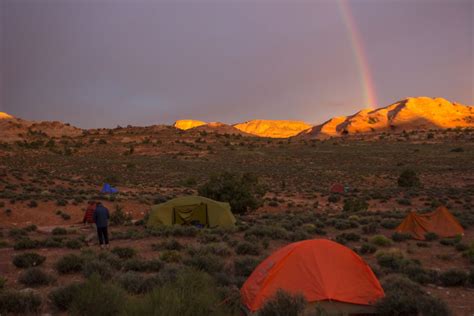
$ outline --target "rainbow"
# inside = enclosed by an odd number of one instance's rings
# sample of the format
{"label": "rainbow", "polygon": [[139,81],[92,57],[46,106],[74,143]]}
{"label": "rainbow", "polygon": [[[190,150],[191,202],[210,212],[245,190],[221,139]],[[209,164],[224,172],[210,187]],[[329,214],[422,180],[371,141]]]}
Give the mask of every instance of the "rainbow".
{"label": "rainbow", "polygon": [[373,108],[377,107],[377,96],[375,87],[370,69],[367,56],[364,49],[363,42],[352,14],[348,0],[338,0],[337,2],[345,25],[347,29],[353,50],[357,65],[360,74],[362,86],[364,93],[364,101],[368,107]]}

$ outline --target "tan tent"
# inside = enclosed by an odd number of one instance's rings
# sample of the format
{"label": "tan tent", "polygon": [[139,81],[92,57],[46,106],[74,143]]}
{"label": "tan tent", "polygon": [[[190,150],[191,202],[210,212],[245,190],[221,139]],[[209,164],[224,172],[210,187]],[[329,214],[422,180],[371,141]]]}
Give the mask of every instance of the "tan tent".
{"label": "tan tent", "polygon": [[153,227],[161,225],[187,225],[209,227],[233,227],[236,221],[231,211],[229,203],[220,202],[200,196],[186,196],[173,199],[164,203],[156,205],[152,207],[148,221],[146,226]]}
{"label": "tan tent", "polygon": [[417,214],[412,211],[394,231],[405,233],[410,233],[414,239],[424,240],[426,232],[432,232],[442,237],[453,237],[457,235],[464,235],[464,230],[454,216],[448,211],[446,207],[439,207],[436,211],[425,214]]}

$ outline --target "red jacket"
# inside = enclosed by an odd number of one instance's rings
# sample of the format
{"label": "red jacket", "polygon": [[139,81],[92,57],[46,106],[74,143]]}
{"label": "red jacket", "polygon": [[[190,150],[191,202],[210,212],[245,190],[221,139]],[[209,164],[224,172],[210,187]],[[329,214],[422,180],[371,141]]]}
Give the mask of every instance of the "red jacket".
{"label": "red jacket", "polygon": [[87,208],[83,219],[83,223],[94,223],[94,219],[93,217],[95,210],[96,206],[95,204],[93,205],[88,205],[88,208]]}

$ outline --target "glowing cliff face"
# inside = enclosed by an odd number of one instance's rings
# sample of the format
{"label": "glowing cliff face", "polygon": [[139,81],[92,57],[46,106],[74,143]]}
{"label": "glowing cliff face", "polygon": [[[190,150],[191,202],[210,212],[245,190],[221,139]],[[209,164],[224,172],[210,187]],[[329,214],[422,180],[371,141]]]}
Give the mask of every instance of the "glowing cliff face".
{"label": "glowing cliff face", "polygon": [[14,117],[4,112],[0,112],[0,119],[11,119]]}
{"label": "glowing cliff face", "polygon": [[201,126],[206,124],[207,123],[202,121],[196,120],[179,120],[175,122],[173,126],[177,128],[183,130],[187,130],[196,127]]}
{"label": "glowing cliff face", "polygon": [[234,127],[244,132],[258,136],[262,137],[283,138],[287,138],[296,135],[305,130],[309,129],[312,126],[304,122],[299,121],[277,120],[254,120],[242,123],[234,125]]}

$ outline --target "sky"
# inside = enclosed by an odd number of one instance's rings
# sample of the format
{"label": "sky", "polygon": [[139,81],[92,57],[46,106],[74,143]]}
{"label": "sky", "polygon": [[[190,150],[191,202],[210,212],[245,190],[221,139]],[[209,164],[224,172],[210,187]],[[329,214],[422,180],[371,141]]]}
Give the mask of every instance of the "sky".
{"label": "sky", "polygon": [[162,0],[0,0],[0,110],[25,119],[40,120],[59,120],[84,128],[135,125],[170,124],[179,119],[193,119],[234,123],[255,119],[279,119],[302,120],[312,124],[320,123],[334,116],[352,114],[362,108],[386,106],[408,96],[442,97],[468,105],[474,105],[474,0]]}

